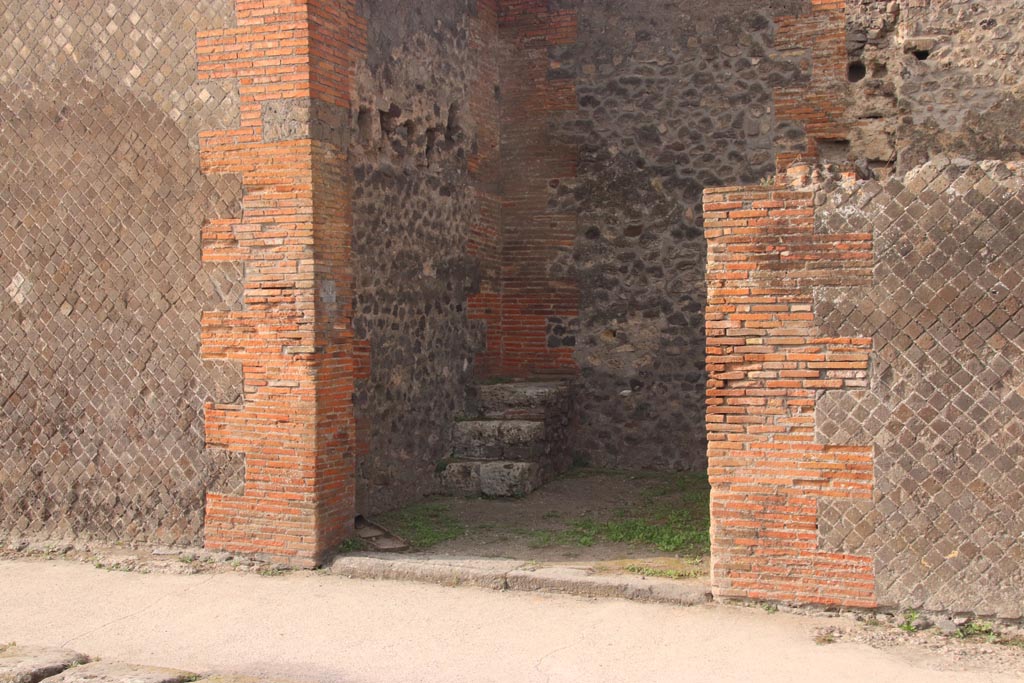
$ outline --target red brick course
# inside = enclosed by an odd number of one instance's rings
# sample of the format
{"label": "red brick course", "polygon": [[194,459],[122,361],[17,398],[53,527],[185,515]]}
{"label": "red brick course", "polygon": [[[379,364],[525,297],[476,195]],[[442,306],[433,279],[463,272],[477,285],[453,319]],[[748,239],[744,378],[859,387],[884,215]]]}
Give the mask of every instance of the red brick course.
{"label": "red brick course", "polygon": [[336,143],[307,139],[267,142],[263,136],[262,104],[304,97],[338,107],[349,107],[351,62],[363,48],[361,25],[350,0],[237,0],[237,28],[200,33],[198,46],[200,77],[238,79],[242,122],[236,130],[207,132],[200,137],[203,172],[241,174],[245,193],[239,219],[208,224],[203,230],[204,261],[239,260],[245,263],[244,311],[208,312],[202,322],[202,348],[205,359],[241,363],[244,375],[244,399],[241,405],[208,405],[206,413],[207,444],[245,453],[247,463],[243,495],[208,494],[206,517],[207,548],[255,553],[299,565],[315,565],[351,531],[355,496],[353,450],[355,433],[351,398],[355,368],[347,307],[351,301],[349,176],[344,152]]}

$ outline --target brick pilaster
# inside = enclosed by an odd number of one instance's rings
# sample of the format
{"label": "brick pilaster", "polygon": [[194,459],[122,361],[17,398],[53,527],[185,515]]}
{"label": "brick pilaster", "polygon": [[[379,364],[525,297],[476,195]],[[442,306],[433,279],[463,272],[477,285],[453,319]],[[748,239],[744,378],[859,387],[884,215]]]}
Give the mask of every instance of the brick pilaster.
{"label": "brick pilaster", "polygon": [[549,0],[502,0],[499,4],[500,37],[512,51],[502,65],[502,159],[501,344],[499,374],[517,377],[544,375],[572,375],[577,371],[573,348],[550,342],[549,328],[573,324],[579,313],[579,286],[574,280],[553,274],[553,267],[560,261],[567,261],[572,251],[577,231],[577,216],[560,212],[549,205],[555,187],[577,175],[578,151],[574,146],[555,140],[551,128],[557,117],[577,109],[575,77],[565,74],[551,52],[577,41],[577,10],[555,8]]}
{"label": "brick pilaster", "polygon": [[[241,363],[244,375],[244,401],[237,405],[209,405],[205,414],[208,444],[246,454],[245,490],[239,495],[209,493],[206,514],[206,547],[255,553],[299,565],[315,565],[350,532],[355,501],[353,449],[355,434],[351,396],[355,369],[349,325],[351,317],[350,236],[351,232],[350,183],[343,130],[348,121],[352,62],[362,48],[363,31],[352,0],[237,0],[237,27],[200,33],[198,46],[200,77],[238,79],[242,122],[236,130],[211,131],[200,136],[203,172],[241,174],[245,192],[240,217],[203,226],[204,261],[233,260],[245,263],[244,310],[206,313],[202,325],[203,358]],[[279,126],[274,115],[289,123]]]}
{"label": "brick pilaster", "polygon": [[786,186],[717,188],[705,192],[705,226],[709,246],[707,331],[709,474],[712,485],[712,574],[716,596],[869,607],[876,605],[872,558],[821,550],[818,537],[818,502],[827,499],[870,500],[873,478],[871,447],[822,445],[815,442],[815,405],[822,390],[862,386],[868,368],[871,338],[826,337],[816,324],[813,308],[814,288],[870,282],[872,262],[871,233],[827,234],[815,232],[813,192],[793,191]]}

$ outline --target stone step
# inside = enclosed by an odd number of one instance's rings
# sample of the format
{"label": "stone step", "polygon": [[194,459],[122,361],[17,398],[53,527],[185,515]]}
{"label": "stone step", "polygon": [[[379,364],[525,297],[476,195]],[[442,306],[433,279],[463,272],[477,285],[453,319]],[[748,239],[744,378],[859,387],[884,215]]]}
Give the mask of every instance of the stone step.
{"label": "stone step", "polygon": [[543,421],[520,420],[473,420],[455,423],[453,444],[455,457],[459,459],[476,460],[507,460],[534,461],[544,456],[548,450],[545,441],[545,425]]}
{"label": "stone step", "polygon": [[548,408],[558,401],[564,399],[567,390],[564,382],[515,382],[510,383],[483,385],[477,387],[471,410],[473,415],[489,419],[543,420],[547,413]]}
{"label": "stone step", "polygon": [[442,484],[449,495],[472,497],[484,496],[491,497],[510,497],[527,495],[544,483],[542,479],[542,469],[537,463],[513,461],[454,461],[447,465],[441,475]]}

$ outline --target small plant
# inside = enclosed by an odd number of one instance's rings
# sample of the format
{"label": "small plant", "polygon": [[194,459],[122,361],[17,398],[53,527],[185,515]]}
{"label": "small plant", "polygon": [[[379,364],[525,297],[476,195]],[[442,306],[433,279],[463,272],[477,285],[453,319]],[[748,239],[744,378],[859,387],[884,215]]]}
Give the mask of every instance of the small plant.
{"label": "small plant", "polygon": [[916,610],[911,609],[904,612],[902,621],[897,627],[907,633],[913,633],[918,631],[918,627],[916,623],[920,616],[920,613]]}
{"label": "small plant", "polygon": [[970,621],[957,629],[953,636],[962,639],[979,638],[984,639],[990,643],[995,643],[999,638],[999,633],[992,623],[984,621]]}
{"label": "small plant", "polygon": [[778,605],[773,603],[763,605],[764,611],[770,614],[778,613],[779,609]]}
{"label": "small plant", "polygon": [[257,574],[263,577],[275,577],[280,576],[286,573],[285,569],[277,565],[263,566],[257,570]]}
{"label": "small plant", "polygon": [[837,636],[833,631],[829,630],[818,633],[814,638],[814,642],[818,645],[827,645],[837,643]]}

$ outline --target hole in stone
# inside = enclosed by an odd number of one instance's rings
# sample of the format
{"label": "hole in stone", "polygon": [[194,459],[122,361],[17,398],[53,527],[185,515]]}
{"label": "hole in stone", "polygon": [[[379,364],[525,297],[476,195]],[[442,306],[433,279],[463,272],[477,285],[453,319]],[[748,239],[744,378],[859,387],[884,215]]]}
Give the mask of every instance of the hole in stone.
{"label": "hole in stone", "polygon": [[816,139],[815,141],[819,159],[823,162],[837,164],[845,163],[849,160],[851,148],[850,141],[845,139]]}
{"label": "hole in stone", "polygon": [[426,154],[429,159],[434,153],[438,137],[438,132],[437,128],[431,128],[426,131]]}
{"label": "hole in stone", "polygon": [[357,126],[360,142],[367,142],[372,138],[373,128],[372,113],[369,108],[361,107],[357,116]]}
{"label": "hole in stone", "polygon": [[460,112],[458,103],[452,103],[449,108],[447,125],[446,130],[446,140],[452,143],[461,131]]}
{"label": "hole in stone", "polygon": [[924,61],[928,60],[931,54],[931,51],[926,49],[920,49],[916,50],[913,50],[912,53],[915,58],[920,61]]}
{"label": "hole in stone", "polygon": [[417,130],[415,122],[410,120],[403,123],[400,127],[400,134],[409,142],[416,140]]}
{"label": "hole in stone", "polygon": [[398,120],[402,112],[401,108],[396,105],[392,104],[390,108],[386,111],[380,111],[380,123],[382,131],[386,134],[394,133],[398,125]]}
{"label": "hole in stone", "polygon": [[624,234],[629,237],[635,237],[640,236],[643,232],[643,225],[635,224],[625,227]]}
{"label": "hole in stone", "polygon": [[867,74],[867,70],[863,62],[857,61],[849,64],[848,67],[848,81],[851,83],[855,83],[864,79]]}

